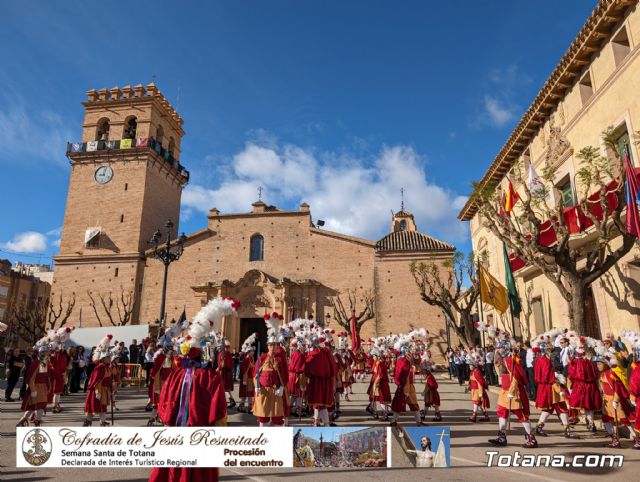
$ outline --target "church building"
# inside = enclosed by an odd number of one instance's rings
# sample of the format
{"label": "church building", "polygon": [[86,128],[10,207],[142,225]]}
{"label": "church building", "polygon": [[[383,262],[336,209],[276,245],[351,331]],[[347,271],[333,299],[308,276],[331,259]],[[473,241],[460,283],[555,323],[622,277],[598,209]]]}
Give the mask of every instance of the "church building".
{"label": "church building", "polygon": [[[349,293],[355,301],[356,317],[369,305],[374,316],[362,326],[362,339],[423,327],[431,332],[435,355],[445,344],[443,314],[422,301],[409,268],[411,261],[449,260],[456,247],[418,231],[413,215],[402,208],[392,216],[390,233],[376,241],[325,230],[312,216],[311,206],[303,202],[297,210],[284,210],[258,199],[242,213],[223,213],[212,206],[205,227],[182,238],[182,255],[169,266],[166,290],[165,320],[178,319],[184,310],[189,318],[211,297],[230,296],[242,302],[238,315],[225,320],[223,330],[235,350],[250,333],[258,332],[265,338],[263,313],[278,311],[288,319],[312,318],[340,332],[333,308],[339,299],[349,312]],[[160,229],[159,247],[166,241],[165,230],[170,229],[172,243],[177,243],[181,194],[190,177],[180,158],[184,122],[154,84],[88,91],[81,142],[68,144],[67,154],[72,167],[59,255],[55,257],[55,270],[52,297],[76,298],[75,325],[81,310],[82,326],[110,326],[124,323],[157,325],[162,300],[164,264],[153,257],[152,237]]]}

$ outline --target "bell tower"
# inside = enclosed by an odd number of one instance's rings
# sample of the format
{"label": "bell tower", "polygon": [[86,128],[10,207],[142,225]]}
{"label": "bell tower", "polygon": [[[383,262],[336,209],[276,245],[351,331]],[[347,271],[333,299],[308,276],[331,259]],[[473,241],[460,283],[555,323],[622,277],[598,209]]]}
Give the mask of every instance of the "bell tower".
{"label": "bell tower", "polygon": [[[115,303],[119,300],[128,300],[132,323],[150,321],[138,319],[138,308],[141,295],[145,253],[153,233],[170,218],[177,233],[182,189],[189,179],[189,173],[180,163],[180,145],[184,133],[182,119],[153,83],[145,87],[141,85],[88,90],[87,94],[81,141],[67,144],[67,156],[71,165],[70,179],[59,254],[55,259],[55,270],[52,298],[76,299],[74,319],[82,312],[82,326],[110,325],[121,321]],[[103,299],[109,304],[109,299],[113,300],[113,319],[108,316]]]}

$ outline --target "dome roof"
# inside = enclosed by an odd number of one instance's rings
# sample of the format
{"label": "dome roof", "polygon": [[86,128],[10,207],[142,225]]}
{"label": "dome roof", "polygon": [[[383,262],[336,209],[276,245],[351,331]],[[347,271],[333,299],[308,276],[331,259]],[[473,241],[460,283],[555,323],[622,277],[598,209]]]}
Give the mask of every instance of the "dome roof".
{"label": "dome roof", "polygon": [[376,242],[375,248],[377,252],[406,251],[454,251],[456,247],[420,232],[416,231],[397,231],[389,234]]}

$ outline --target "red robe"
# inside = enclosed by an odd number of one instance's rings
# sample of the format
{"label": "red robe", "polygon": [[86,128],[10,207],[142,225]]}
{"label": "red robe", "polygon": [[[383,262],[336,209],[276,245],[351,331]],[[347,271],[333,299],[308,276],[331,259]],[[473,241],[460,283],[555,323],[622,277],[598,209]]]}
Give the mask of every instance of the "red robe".
{"label": "red robe", "polygon": [[[52,365],[48,362],[42,363],[37,359],[33,359],[26,374],[24,379],[27,386],[21,405],[21,409],[25,411],[29,410],[46,409],[47,404],[52,401],[52,393],[51,389],[52,385],[53,371]],[[32,397],[31,395],[35,392],[38,396]]]}
{"label": "red robe", "polygon": [[[438,390],[438,384],[432,372],[426,372],[426,381],[424,395],[425,407],[440,406],[440,399]],[[416,370],[415,365],[413,370]]]}
{"label": "red robe", "polygon": [[554,404],[553,389],[553,385],[556,381],[555,371],[551,360],[546,356],[538,356],[534,362],[534,379],[537,387],[535,407],[539,409],[548,409],[552,408]]}
{"label": "red robe", "polygon": [[[614,422],[617,413],[618,422],[628,426],[635,418],[635,413],[632,408],[629,400],[630,394],[624,384],[615,372],[611,368],[600,373],[599,377],[599,381],[603,396],[602,419],[603,422]],[[619,404],[618,409],[614,409],[612,405],[615,400]]]}
{"label": "red robe", "polygon": [[63,393],[65,383],[64,378],[66,373],[68,362],[67,354],[63,351],[55,351],[51,357],[51,363],[53,368],[52,373],[53,380],[52,392],[54,395]]}
{"label": "red robe", "polygon": [[374,361],[372,368],[372,377],[367,392],[369,395],[370,400],[374,400],[383,403],[390,403],[391,399],[388,371],[386,363],[381,358],[376,362]]}
{"label": "red robe", "polygon": [[[194,368],[180,367],[172,372],[163,385],[159,403],[158,415],[164,424],[168,426],[225,426],[227,413],[224,387],[219,373],[209,368]],[[219,480],[219,468],[197,468],[177,467],[175,468],[154,468],[150,475],[149,482],[215,482]],[[178,420],[181,410],[180,402],[182,389],[187,375],[192,378],[186,419],[182,413],[181,420]]]}
{"label": "red robe", "polygon": [[304,372],[308,380],[307,391],[307,397],[309,405],[317,406],[321,408],[334,406],[334,388],[335,376],[337,372],[337,366],[333,356],[330,351],[324,348],[316,348],[307,353]]}
{"label": "red robe", "polygon": [[255,388],[253,380],[254,365],[255,365],[252,352],[245,356],[240,365],[240,375],[239,398],[254,397],[255,393]]}
{"label": "red robe", "polygon": [[[111,402],[112,388],[112,374],[110,366],[100,363],[93,370],[87,387],[88,391],[86,397],[84,410],[86,414],[96,414],[108,412]],[[100,399],[97,399],[96,392],[100,393]]]}
{"label": "red robe", "polygon": [[[500,379],[501,385],[501,392],[498,399],[498,407],[502,407],[505,409],[519,410],[528,418],[530,414],[530,406],[525,387],[527,382],[527,377],[517,357],[508,356],[502,359],[505,369],[504,374],[501,367]],[[508,400],[507,394],[513,384],[517,393],[517,399]]]}
{"label": "red robe", "polygon": [[395,368],[395,374],[394,379],[397,386],[391,405],[393,412],[402,413],[406,411],[407,404],[410,411],[418,411],[419,407],[415,391],[414,380],[414,369],[410,361],[403,356],[396,361]]}
{"label": "red robe", "polygon": [[304,374],[306,359],[304,354],[301,351],[297,350],[292,353],[289,365],[289,373],[288,388],[291,396],[300,397],[304,397],[305,392],[301,390],[301,385],[305,384]]}
{"label": "red robe", "polygon": [[152,382],[149,386],[149,397],[151,400],[154,407],[158,406],[161,391],[164,383],[174,368],[174,363],[169,363],[170,366],[165,366],[166,355],[162,353],[154,358],[152,368],[151,366],[150,375]]}
{"label": "red robe", "polygon": [[218,369],[221,375],[224,385],[225,391],[233,391],[234,386],[233,373],[234,364],[233,363],[233,359],[231,353],[227,351],[219,352],[217,356]]}
{"label": "red robe", "polygon": [[640,363],[633,361],[631,374],[629,380],[629,390],[631,397],[635,399],[636,408],[635,413],[635,422],[634,427],[636,431],[640,429]]}
{"label": "red robe", "polygon": [[571,392],[569,402],[572,408],[588,410],[600,410],[602,406],[602,400],[598,386],[598,379],[599,375],[596,367],[594,363],[584,358],[575,358],[570,361],[568,369],[568,378],[571,383]]}

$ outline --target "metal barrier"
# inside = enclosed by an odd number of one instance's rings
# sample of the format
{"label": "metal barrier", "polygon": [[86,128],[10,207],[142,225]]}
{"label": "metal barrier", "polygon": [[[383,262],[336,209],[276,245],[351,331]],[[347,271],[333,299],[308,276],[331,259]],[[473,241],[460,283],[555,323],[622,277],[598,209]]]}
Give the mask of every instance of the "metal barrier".
{"label": "metal barrier", "polygon": [[121,380],[122,386],[144,386],[145,380],[143,373],[143,367],[139,364],[120,364],[121,372]]}

